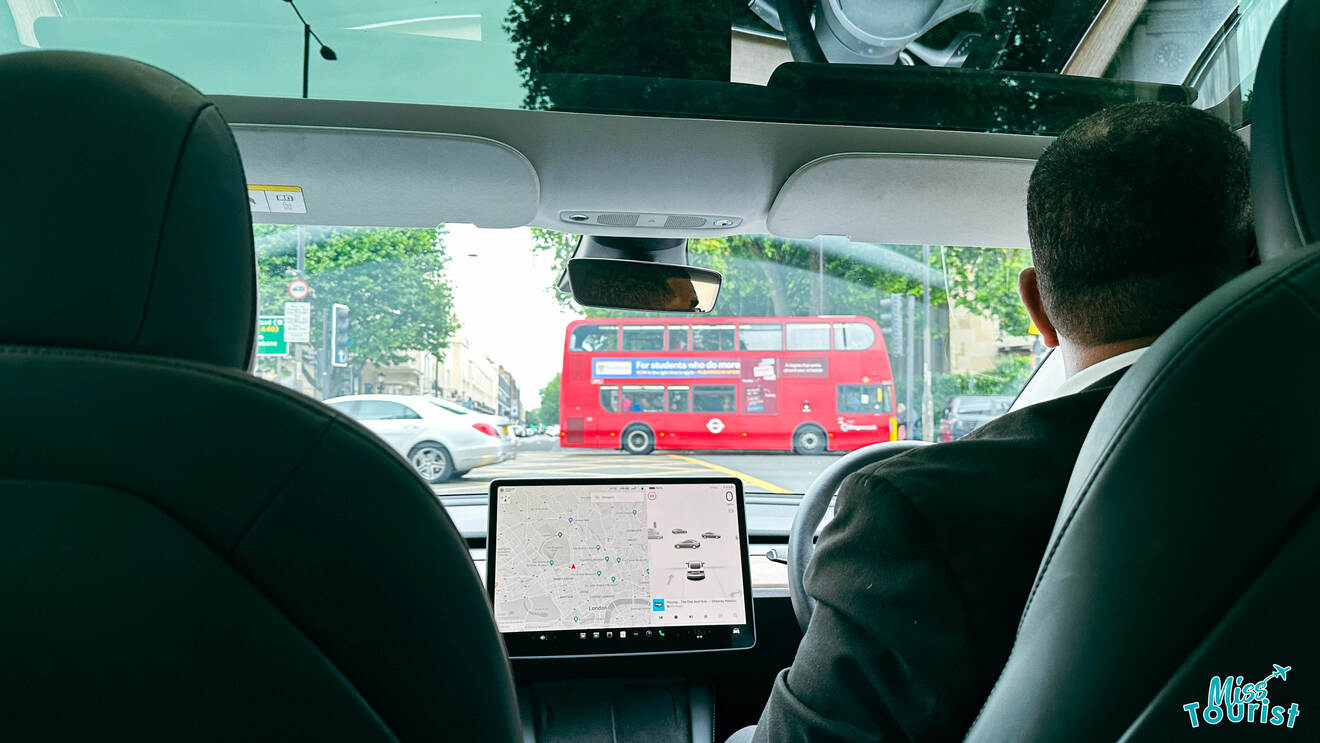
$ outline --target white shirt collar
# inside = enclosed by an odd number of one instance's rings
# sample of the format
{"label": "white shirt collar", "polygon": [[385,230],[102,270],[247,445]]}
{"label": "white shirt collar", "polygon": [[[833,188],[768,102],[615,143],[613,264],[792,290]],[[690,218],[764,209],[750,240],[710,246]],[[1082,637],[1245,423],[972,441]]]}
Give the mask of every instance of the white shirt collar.
{"label": "white shirt collar", "polygon": [[1106,377],[1135,363],[1139,357],[1147,351],[1149,347],[1143,347],[1110,357],[1085,368],[1065,380],[1057,390],[1051,399],[1077,393]]}

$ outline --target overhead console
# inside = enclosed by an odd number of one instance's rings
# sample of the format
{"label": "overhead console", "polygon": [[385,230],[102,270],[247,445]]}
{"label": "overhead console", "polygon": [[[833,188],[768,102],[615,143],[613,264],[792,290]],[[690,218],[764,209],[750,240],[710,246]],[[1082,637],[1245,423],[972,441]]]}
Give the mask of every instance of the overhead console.
{"label": "overhead console", "polygon": [[663,653],[744,649],[756,644],[742,484],[737,478],[498,479],[491,483],[487,579],[497,625],[513,658]]}
{"label": "overhead console", "polygon": [[840,235],[855,241],[874,241],[898,244],[945,244],[987,247],[1026,247],[1028,243],[1025,213],[1027,188],[1034,160],[1017,158],[856,152],[830,155],[807,162],[793,173],[779,191],[767,215],[767,229],[782,237],[809,239],[822,235]]}
{"label": "overhead console", "polygon": [[530,162],[517,149],[492,139],[472,135],[323,127],[235,124],[232,128],[243,159],[255,223],[375,226],[431,227],[444,222],[469,223],[488,228],[511,228],[528,224],[536,217],[540,199],[540,179]]}

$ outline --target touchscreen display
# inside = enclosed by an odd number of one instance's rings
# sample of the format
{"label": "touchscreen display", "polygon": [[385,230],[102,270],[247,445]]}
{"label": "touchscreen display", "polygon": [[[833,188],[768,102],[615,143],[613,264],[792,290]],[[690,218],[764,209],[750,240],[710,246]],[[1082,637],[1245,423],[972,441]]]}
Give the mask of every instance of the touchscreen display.
{"label": "touchscreen display", "polygon": [[733,478],[718,480],[509,480],[492,482],[490,538],[487,570],[496,621],[513,655],[606,654],[750,647],[753,641],[741,482]]}

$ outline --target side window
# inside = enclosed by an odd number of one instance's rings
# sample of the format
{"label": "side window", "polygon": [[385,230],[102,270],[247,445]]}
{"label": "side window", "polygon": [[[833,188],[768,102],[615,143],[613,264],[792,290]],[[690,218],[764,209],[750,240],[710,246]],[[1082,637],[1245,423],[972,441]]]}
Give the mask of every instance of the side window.
{"label": "side window", "polygon": [[626,386],[622,386],[622,394],[620,408],[620,412],[664,412],[664,388],[660,386]]}
{"label": "side window", "polygon": [[673,351],[685,351],[690,350],[689,331],[690,326],[686,325],[670,325],[668,328],[668,350]]}
{"label": "side window", "polygon": [[692,328],[692,351],[729,351],[734,350],[734,325],[699,325]]}
{"label": "side window", "polygon": [[668,412],[690,412],[690,391],[688,387],[684,386],[672,386],[668,388]]}
{"label": "side window", "polygon": [[787,327],[787,350],[792,351],[817,350],[830,350],[830,326],[826,323],[789,323]]}
{"label": "side window", "polygon": [[570,350],[586,352],[603,351],[618,351],[618,325],[585,325],[574,329],[570,339]]}
{"label": "side window", "polygon": [[736,408],[735,385],[702,385],[692,388],[692,407],[694,412],[734,412]]}
{"label": "side window", "polygon": [[359,401],[353,400],[344,401],[328,402],[329,406],[350,417],[355,418],[359,417],[358,411]]}
{"label": "side window", "polygon": [[648,326],[626,325],[622,327],[622,351],[664,351],[664,326]]}
{"label": "side window", "polygon": [[420,415],[402,404],[383,400],[363,400],[359,402],[357,419],[362,420],[387,420],[420,419]]}
{"label": "side window", "polygon": [[600,392],[600,404],[602,409],[609,412],[619,412],[619,387],[601,387]]}
{"label": "side window", "polygon": [[865,350],[871,348],[875,340],[875,332],[871,327],[863,323],[851,322],[834,324],[834,350]]}
{"label": "side window", "polygon": [[887,385],[839,385],[837,389],[837,412],[842,413],[890,413],[893,409],[892,395],[887,392]]}
{"label": "side window", "polygon": [[780,324],[745,324],[739,326],[739,350],[758,351],[777,351],[782,350],[782,335],[783,329]]}

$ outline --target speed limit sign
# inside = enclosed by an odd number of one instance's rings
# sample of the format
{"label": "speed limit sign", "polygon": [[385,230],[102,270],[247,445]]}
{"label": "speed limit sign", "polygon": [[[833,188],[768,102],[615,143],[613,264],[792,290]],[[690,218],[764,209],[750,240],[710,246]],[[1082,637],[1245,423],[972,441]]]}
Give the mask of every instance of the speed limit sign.
{"label": "speed limit sign", "polygon": [[290,296],[296,300],[303,300],[310,294],[310,287],[307,282],[301,279],[296,279],[288,284],[287,289]]}

